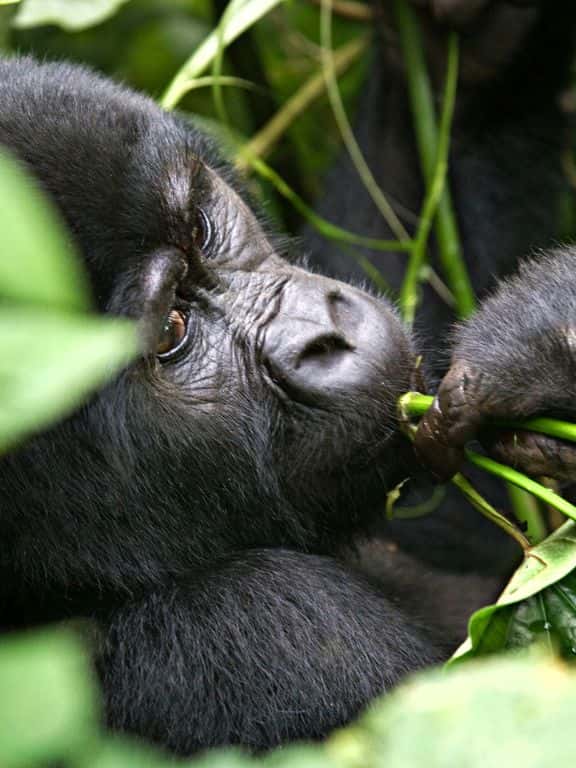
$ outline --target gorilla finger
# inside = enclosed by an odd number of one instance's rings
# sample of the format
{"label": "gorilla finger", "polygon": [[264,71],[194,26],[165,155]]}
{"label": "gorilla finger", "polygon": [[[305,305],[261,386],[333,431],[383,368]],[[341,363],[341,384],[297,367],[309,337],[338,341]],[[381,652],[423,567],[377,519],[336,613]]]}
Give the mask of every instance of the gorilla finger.
{"label": "gorilla finger", "polygon": [[447,435],[446,423],[437,399],[435,399],[433,404],[420,423],[415,438],[414,446],[416,454],[421,464],[431,471],[438,481],[447,482],[458,470],[464,459],[463,446],[451,444]]}
{"label": "gorilla finger", "polygon": [[484,416],[482,406],[488,402],[481,392],[484,380],[480,372],[464,362],[455,362],[444,378],[432,406],[422,419],[417,432],[415,442],[416,453],[422,463],[431,469],[439,480],[448,480],[458,469],[463,460],[463,450],[466,442],[474,436]]}
{"label": "gorilla finger", "polygon": [[517,431],[507,431],[509,432],[488,433],[481,435],[481,442],[489,453],[496,459],[526,474],[533,476],[544,476],[551,477],[562,482],[573,482],[576,478],[576,444],[552,438],[546,435],[531,432]]}

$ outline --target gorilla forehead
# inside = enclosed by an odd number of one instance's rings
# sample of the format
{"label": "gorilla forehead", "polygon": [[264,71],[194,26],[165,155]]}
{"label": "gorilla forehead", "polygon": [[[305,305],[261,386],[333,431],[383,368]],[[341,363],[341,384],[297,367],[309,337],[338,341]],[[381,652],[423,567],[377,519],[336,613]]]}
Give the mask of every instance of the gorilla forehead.
{"label": "gorilla forehead", "polygon": [[[0,141],[32,168],[37,179],[57,204],[82,251],[91,272],[97,271],[99,284],[105,282],[106,266],[122,270],[121,260],[133,261],[159,244],[172,243],[179,246],[189,227],[191,211],[210,185],[204,166],[208,161],[217,173],[222,166],[212,145],[206,138],[183,120],[163,112],[152,100],[96,76],[88,70],[65,64],[40,63],[24,56],[16,60],[0,62],[0,96],[3,106]],[[107,295],[109,285],[95,285],[98,295]]]}

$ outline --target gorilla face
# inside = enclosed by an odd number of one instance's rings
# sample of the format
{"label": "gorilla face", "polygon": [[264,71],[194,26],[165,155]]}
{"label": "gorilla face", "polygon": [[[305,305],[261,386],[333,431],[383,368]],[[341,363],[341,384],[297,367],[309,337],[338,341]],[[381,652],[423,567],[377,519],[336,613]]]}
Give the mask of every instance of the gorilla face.
{"label": "gorilla face", "polygon": [[[146,354],[81,412],[3,463],[4,486],[29,511],[40,504],[62,518],[60,534],[72,540],[77,565],[84,524],[94,529],[90,558],[119,557],[141,579],[144,570],[134,559],[147,561],[149,571],[184,568],[213,554],[242,546],[293,544],[308,550],[324,550],[382,506],[388,485],[407,473],[396,439],[394,409],[397,396],[408,388],[414,358],[410,344],[392,308],[357,288],[313,274],[287,260],[250,207],[245,195],[201,135],[178,119],[164,114],[152,103],[73,67],[11,63],[10,84],[0,71],[2,104],[11,99],[0,133],[0,137],[28,166],[62,211],[84,257],[100,310],[135,318],[141,329]],[[51,467],[56,459],[68,468],[55,482]],[[23,74],[33,65],[35,73],[33,88]],[[54,520],[41,536],[54,537]],[[35,97],[41,86],[44,94],[41,105]]]}

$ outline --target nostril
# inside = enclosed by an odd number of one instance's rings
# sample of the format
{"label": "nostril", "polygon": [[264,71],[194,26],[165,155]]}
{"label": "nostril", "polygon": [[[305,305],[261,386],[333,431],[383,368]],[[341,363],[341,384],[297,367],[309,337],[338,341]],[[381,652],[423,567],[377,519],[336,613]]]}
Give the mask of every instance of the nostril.
{"label": "nostril", "polygon": [[348,296],[340,289],[335,289],[328,292],[326,296],[326,305],[333,328],[346,336],[355,335],[362,322],[364,314],[361,302],[354,300],[354,297]]}
{"label": "nostril", "polygon": [[342,352],[352,351],[354,348],[344,337],[336,334],[325,334],[315,338],[308,342],[298,357],[298,362],[296,367],[303,363],[322,358],[332,357],[337,355]]}

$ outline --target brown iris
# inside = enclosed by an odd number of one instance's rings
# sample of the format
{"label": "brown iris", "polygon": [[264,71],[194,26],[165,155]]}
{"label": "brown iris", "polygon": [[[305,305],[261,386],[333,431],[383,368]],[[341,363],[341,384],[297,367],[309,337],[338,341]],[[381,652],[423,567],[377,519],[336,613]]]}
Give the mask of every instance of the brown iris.
{"label": "brown iris", "polygon": [[157,355],[164,356],[169,354],[179,347],[185,338],[187,330],[187,319],[185,313],[177,309],[172,309],[166,317],[160,334],[156,351]]}

